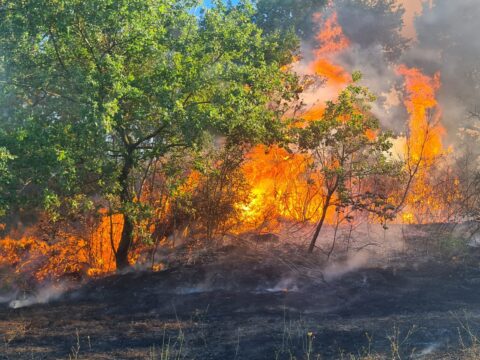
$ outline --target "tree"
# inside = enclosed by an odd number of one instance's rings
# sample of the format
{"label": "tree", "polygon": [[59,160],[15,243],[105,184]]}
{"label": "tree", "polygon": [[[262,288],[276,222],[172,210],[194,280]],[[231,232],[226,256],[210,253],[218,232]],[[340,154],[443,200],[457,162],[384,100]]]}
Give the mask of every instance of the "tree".
{"label": "tree", "polygon": [[9,169],[8,164],[14,158],[8,151],[5,147],[0,147],[0,195],[0,212],[0,216],[3,216],[6,212],[8,208],[8,201],[6,197],[8,193],[7,189],[9,185],[12,180],[12,175]]}
{"label": "tree", "polygon": [[409,40],[403,37],[401,33],[403,26],[403,21],[405,10],[401,4],[396,0],[338,0],[335,4],[338,14],[338,20],[347,38],[358,44],[363,48],[376,45],[382,46],[386,58],[391,61],[397,60],[407,48]]}
{"label": "tree", "polygon": [[[354,82],[341,92],[337,100],[328,102],[324,113],[321,119],[310,122],[308,126],[298,131],[298,148],[311,155],[312,165],[323,185],[321,215],[309,247],[309,252],[313,252],[319,234],[323,226],[330,207],[345,208],[361,211],[367,211],[387,219],[395,209],[388,201],[387,194],[380,192],[381,186],[372,186],[383,177],[388,177],[399,174],[399,164],[394,161],[389,153],[392,146],[390,132],[381,132],[378,120],[369,113],[369,104],[376,99],[367,89],[357,84],[361,77],[360,73],[354,73],[353,78]],[[365,186],[368,179],[370,186]]]}
{"label": "tree", "polygon": [[301,39],[309,40],[315,36],[317,27],[314,20],[313,14],[320,11],[327,2],[326,0],[257,0],[257,11],[255,15],[256,23],[267,32],[276,32],[287,33],[291,31],[295,32]]}
{"label": "tree", "polygon": [[[1,121],[10,127],[16,139],[6,138],[19,162],[15,165],[21,174],[19,188],[25,187],[27,182],[51,205],[79,194],[98,197],[116,196],[124,222],[120,243],[114,251],[118,270],[129,266],[128,255],[134,241],[135,223],[142,206],[134,191],[136,180],[134,174],[153,158],[167,158],[173,149],[193,149],[201,147],[207,133],[224,136],[233,143],[268,141],[280,133],[279,120],[283,114],[286,102],[295,94],[296,77],[287,71],[281,69],[276,51],[286,52],[273,37],[266,36],[252,21],[255,9],[247,0],[231,7],[217,0],[214,7],[198,14],[194,10],[197,0],[93,0],[89,1],[73,0],[18,1],[5,0],[0,10],[0,52],[2,56],[2,102],[10,109],[1,115]],[[35,158],[35,166],[23,166]]]}

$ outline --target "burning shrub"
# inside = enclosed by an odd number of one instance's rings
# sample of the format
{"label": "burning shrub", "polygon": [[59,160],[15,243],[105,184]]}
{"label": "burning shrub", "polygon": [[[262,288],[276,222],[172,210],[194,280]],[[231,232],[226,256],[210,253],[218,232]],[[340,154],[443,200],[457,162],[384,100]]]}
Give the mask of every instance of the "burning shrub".
{"label": "burning shrub", "polygon": [[214,239],[216,235],[222,235],[239,226],[242,208],[249,198],[249,188],[241,168],[244,158],[242,147],[231,146],[223,149],[211,149],[203,154],[203,159],[196,162],[195,167],[186,185],[187,190],[182,193],[178,202],[178,210],[183,211],[185,217],[188,217],[191,225],[191,232],[201,236],[210,241]]}
{"label": "burning shrub", "polygon": [[52,280],[66,277],[76,280],[80,280],[87,276],[101,275],[116,270],[112,248],[118,243],[123,218],[119,215],[109,215],[104,208],[98,211],[85,213],[79,212],[74,219],[70,217],[60,217],[58,212],[54,219],[47,213],[40,214],[35,224],[26,227],[21,231],[11,231],[11,235],[0,240],[0,266],[6,268],[27,282]]}
{"label": "burning shrub", "polygon": [[399,164],[393,161],[389,153],[392,147],[391,139],[392,134],[380,130],[379,121],[369,113],[371,103],[375,98],[367,89],[356,84],[361,78],[360,73],[354,73],[353,78],[354,83],[346,88],[339,96],[337,101],[328,102],[323,116],[318,121],[312,121],[305,127],[297,131],[299,148],[311,157],[311,163],[321,184],[321,194],[322,202],[319,211],[321,216],[309,247],[310,252],[314,251],[315,243],[329,212],[332,206],[351,217],[351,211],[367,211],[387,220],[394,216],[394,207],[388,200],[388,194],[382,194],[379,187],[375,188],[367,188],[368,181],[385,177],[399,176]]}
{"label": "burning shrub", "polygon": [[[39,7],[36,0],[7,0],[0,15],[1,74],[3,81],[0,102],[8,109],[0,114],[0,217],[9,206],[13,212],[27,207],[39,210],[46,219],[36,225],[37,232],[16,240],[9,238],[0,243],[1,262],[40,279],[68,274],[99,275],[140,262],[151,261],[152,267],[162,267],[154,262],[157,248],[176,233],[209,241],[228,232],[277,230],[281,222],[318,223],[311,250],[325,221],[337,226],[364,211],[382,223],[403,211],[403,222],[447,221],[479,215],[478,174],[460,177],[447,166],[438,166],[437,161],[445,155],[437,94],[440,87],[440,75],[426,76],[420,69],[399,65],[396,72],[404,81],[404,104],[410,116],[407,135],[399,141],[398,153],[405,164],[402,178],[399,163],[393,161],[391,133],[383,132],[368,105],[375,99],[365,88],[352,84],[347,67],[356,45],[369,48],[380,44],[386,58],[396,62],[406,43],[400,35],[402,9],[391,2],[310,0],[302,3],[282,0],[224,5],[220,0],[203,12],[192,11],[193,2],[163,1],[125,1],[126,7],[99,0],[81,2],[70,0]],[[295,26],[299,36],[317,43],[303,60],[298,55],[298,43],[289,26]],[[372,13],[387,20],[372,28],[367,17],[358,23],[349,21],[350,14]],[[314,78],[326,89],[306,91]],[[292,69],[308,72],[302,83]],[[227,143],[207,146],[213,138]],[[303,113],[304,101],[313,106]],[[315,11],[330,2],[324,13]],[[244,143],[250,147],[246,157]]]}

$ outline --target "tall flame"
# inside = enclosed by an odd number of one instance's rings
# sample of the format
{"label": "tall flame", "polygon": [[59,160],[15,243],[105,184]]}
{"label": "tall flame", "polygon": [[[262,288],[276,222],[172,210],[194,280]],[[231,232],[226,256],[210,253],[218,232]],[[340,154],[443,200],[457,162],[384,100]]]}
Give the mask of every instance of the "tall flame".
{"label": "tall flame", "polygon": [[436,94],[441,85],[439,72],[432,77],[425,75],[417,68],[409,68],[403,65],[396,69],[400,75],[404,76],[405,80],[405,93],[406,91],[405,105],[410,116],[409,121],[408,149],[406,150],[410,155],[409,160],[415,162],[422,161],[429,165],[444,152],[442,141],[444,130],[440,122],[441,112],[436,98]]}
{"label": "tall flame", "polygon": [[[322,194],[322,182],[318,175],[309,170],[311,160],[308,155],[300,154],[290,154],[287,150],[275,146],[268,148],[262,145],[254,148],[248,155],[243,171],[252,188],[250,203],[243,208],[243,220],[247,228],[275,227],[277,219],[305,222],[316,222],[321,216]],[[326,81],[325,86],[313,95],[313,103],[302,115],[302,119],[308,121],[321,119],[325,101],[333,99],[343,87],[347,85],[351,79],[347,71],[341,66],[335,63],[334,57],[349,47],[350,43],[339,24],[336,12],[332,12],[328,17],[317,13],[314,18],[322,22],[322,30],[317,34],[318,48],[314,51],[315,59],[308,66],[309,70]],[[333,217],[327,215],[327,222]]]}
{"label": "tall flame", "polygon": [[[327,79],[327,86],[343,87],[349,80],[349,75],[342,66],[335,64],[332,60],[333,56],[349,48],[350,42],[344,34],[342,29],[338,22],[338,17],[336,12],[334,12],[323,21],[322,29],[316,37],[319,44],[318,48],[315,52],[316,58],[311,67],[316,74]],[[322,21],[322,15],[318,14],[314,16],[320,21]]]}
{"label": "tall flame", "polygon": [[446,153],[442,139],[445,131],[441,123],[441,111],[436,96],[437,91],[441,88],[440,73],[436,73],[432,78],[424,74],[417,68],[410,68],[403,65],[397,68],[397,73],[405,78],[405,97],[404,104],[409,114],[408,133],[403,150],[406,163],[411,176],[415,176],[406,201],[406,209],[403,215],[404,222],[424,222],[427,215],[430,220],[436,213],[441,212],[441,204],[435,199],[434,188],[432,184],[433,168],[438,159]]}

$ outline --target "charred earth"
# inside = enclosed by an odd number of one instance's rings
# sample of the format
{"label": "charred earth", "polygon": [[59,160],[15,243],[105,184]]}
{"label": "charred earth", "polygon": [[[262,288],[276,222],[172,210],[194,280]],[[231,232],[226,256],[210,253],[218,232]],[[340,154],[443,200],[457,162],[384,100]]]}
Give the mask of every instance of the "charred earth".
{"label": "charred earth", "polygon": [[442,256],[435,252],[438,239],[431,236],[423,237],[417,234],[405,240],[405,248],[382,257],[370,257],[365,261],[358,261],[358,251],[352,250],[353,256],[340,255],[328,265],[320,254],[306,256],[302,245],[276,241],[264,243],[246,241],[197,253],[195,257],[185,249],[181,250],[188,261],[173,263],[166,270],[158,272],[137,271],[90,281],[81,287],[66,292],[43,304],[23,303],[5,303],[0,308],[1,359],[232,359],[366,359],[399,358],[449,359],[464,358],[475,359],[476,335],[480,329],[480,256],[475,247],[467,247],[466,251]]}

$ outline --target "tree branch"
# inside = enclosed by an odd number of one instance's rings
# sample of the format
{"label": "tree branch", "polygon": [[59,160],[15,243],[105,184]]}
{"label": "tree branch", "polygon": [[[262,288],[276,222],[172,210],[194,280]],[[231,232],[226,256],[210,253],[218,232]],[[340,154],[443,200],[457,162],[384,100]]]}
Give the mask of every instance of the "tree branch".
{"label": "tree branch", "polygon": [[163,124],[165,125],[161,126],[158,128],[153,132],[139,139],[131,145],[134,147],[139,147],[142,143],[151,139],[157,136],[163,132],[166,129],[167,125],[168,124]]}

